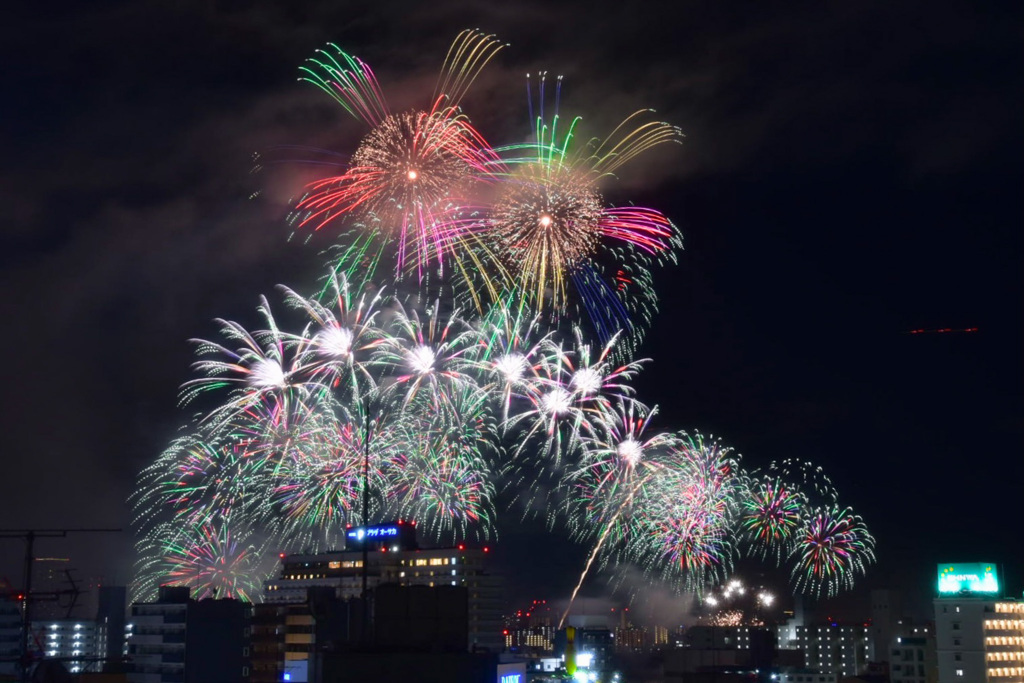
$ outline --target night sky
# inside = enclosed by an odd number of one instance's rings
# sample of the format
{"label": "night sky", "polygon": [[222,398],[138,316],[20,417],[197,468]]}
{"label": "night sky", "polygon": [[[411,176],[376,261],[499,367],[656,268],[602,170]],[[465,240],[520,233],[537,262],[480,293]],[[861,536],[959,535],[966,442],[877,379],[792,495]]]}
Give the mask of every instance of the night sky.
{"label": "night sky", "polygon": [[[284,164],[253,175],[253,156],[290,144],[349,151],[363,129],[321,92],[296,80],[298,65],[329,40],[371,63],[396,110],[429,97],[448,43],[464,27],[480,27],[511,43],[482,75],[464,105],[491,141],[517,140],[528,134],[524,74],[541,70],[566,75],[562,106],[598,133],[640,107],[651,107],[686,133],[684,145],[639,161],[607,192],[608,199],[656,206],[677,222],[686,243],[679,264],[656,275],[663,305],[640,355],[652,358],[638,382],[638,397],[661,408],[658,425],[720,435],[753,468],[787,456],[809,459],[825,467],[846,503],[863,516],[878,539],[878,561],[860,587],[898,586],[923,599],[932,587],[936,561],[1004,562],[1014,593],[1021,589],[1024,458],[1022,227],[1024,86],[1021,70],[1021,8],[1009,3],[819,3],[771,8],[748,3],[517,3],[270,2],[196,1],[21,4],[0,23],[2,262],[3,462],[0,527],[128,526],[133,478],[188,421],[176,398],[193,356],[187,338],[215,335],[215,316],[256,324],[257,297],[281,283],[307,288],[318,275],[326,233],[303,245],[284,223],[288,199],[309,177]],[[569,592],[587,550],[510,516],[498,545],[517,595],[551,598]],[[45,544],[39,554],[71,555],[81,575],[128,580],[130,539],[125,536]],[[19,583],[19,543],[0,540],[0,575]],[[920,328],[978,328],[974,333],[910,335]]]}

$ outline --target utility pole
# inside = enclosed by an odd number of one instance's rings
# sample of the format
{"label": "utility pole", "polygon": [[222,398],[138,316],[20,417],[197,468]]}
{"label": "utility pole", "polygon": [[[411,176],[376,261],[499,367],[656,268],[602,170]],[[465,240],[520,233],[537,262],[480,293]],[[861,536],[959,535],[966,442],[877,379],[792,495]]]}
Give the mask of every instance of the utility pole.
{"label": "utility pole", "polygon": [[78,528],[74,529],[0,529],[0,538],[23,538],[27,547],[24,560],[24,586],[22,594],[22,615],[21,652],[20,662],[22,683],[28,683],[29,679],[30,652],[31,608],[33,600],[32,589],[32,573],[34,561],[34,545],[37,538],[66,538],[69,533],[98,533],[121,532],[120,528]]}

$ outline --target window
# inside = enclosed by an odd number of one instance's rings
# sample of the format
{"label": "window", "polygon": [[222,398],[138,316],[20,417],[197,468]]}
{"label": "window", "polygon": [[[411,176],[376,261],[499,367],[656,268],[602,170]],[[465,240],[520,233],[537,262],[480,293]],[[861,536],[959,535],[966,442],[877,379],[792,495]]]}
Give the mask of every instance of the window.
{"label": "window", "polygon": [[960,623],[958,622],[953,622],[952,625],[952,630],[960,630]]}
{"label": "window", "polygon": [[962,657],[961,653],[955,653],[954,656],[954,660],[957,661],[962,661]]}
{"label": "window", "polygon": [[956,669],[955,673],[957,677],[962,677],[964,676],[964,672],[963,669]]}

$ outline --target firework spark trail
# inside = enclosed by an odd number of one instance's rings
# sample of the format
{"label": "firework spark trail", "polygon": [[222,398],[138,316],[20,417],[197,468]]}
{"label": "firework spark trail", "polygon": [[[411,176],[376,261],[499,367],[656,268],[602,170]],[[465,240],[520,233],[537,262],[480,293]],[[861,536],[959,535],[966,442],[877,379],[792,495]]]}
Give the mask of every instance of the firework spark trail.
{"label": "firework spark trail", "polygon": [[435,99],[444,96],[449,106],[458,107],[476,78],[486,65],[506,44],[501,43],[494,35],[486,35],[477,30],[467,29],[461,32],[453,42],[445,59],[434,94]]}
{"label": "firework spark trail", "polygon": [[569,602],[559,621],[558,630],[561,630],[568,615],[571,610],[574,601],[587,575],[594,560],[600,551],[606,538],[611,530],[614,519],[605,528],[591,552],[586,563],[583,571],[574,589],[571,594]]}
{"label": "firework spark trail", "polygon": [[501,429],[509,427],[509,417],[513,401],[529,401],[538,398],[542,387],[541,368],[557,366],[559,350],[552,340],[553,332],[542,330],[540,316],[519,306],[507,296],[493,306],[480,321],[479,328],[481,344],[474,356],[474,372],[481,378],[482,390],[499,398],[501,409]]}
{"label": "firework spark trail", "polygon": [[361,119],[372,126],[377,124],[387,116],[388,108],[382,91],[370,67],[358,58],[348,54],[332,43],[328,43],[327,50],[316,50],[316,56],[307,60],[307,65],[300,67],[301,76],[299,80],[311,83],[325,92],[334,99],[353,116]]}
{"label": "firework spark trail", "polygon": [[593,563],[614,530],[618,537],[616,541],[627,541],[634,531],[630,517],[642,514],[650,496],[658,496],[657,485],[672,464],[668,457],[678,446],[675,435],[663,433],[649,436],[645,433],[657,410],[648,408],[632,400],[620,396],[614,408],[608,411],[600,435],[584,438],[585,453],[577,469],[566,472],[563,485],[574,492],[569,498],[568,505],[571,518],[576,520],[575,535],[581,538],[588,537],[594,528],[603,528],[586,564],[562,618],[563,623],[571,609],[573,602]]}

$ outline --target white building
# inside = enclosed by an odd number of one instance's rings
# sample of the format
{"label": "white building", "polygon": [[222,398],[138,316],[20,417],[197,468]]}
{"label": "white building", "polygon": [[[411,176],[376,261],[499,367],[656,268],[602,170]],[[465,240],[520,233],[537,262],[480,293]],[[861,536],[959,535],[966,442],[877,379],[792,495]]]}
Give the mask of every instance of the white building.
{"label": "white building", "polygon": [[993,563],[945,563],[937,566],[938,597],[934,600],[937,656],[939,683],[986,683],[993,682],[1024,683],[1024,603],[998,598],[1000,590],[998,571]]}
{"label": "white building", "polygon": [[89,671],[100,671],[106,655],[106,633],[100,629],[94,621],[85,620],[61,619],[60,620],[32,621],[32,630],[35,640],[42,649],[42,659],[60,659],[71,673],[77,673]]}
{"label": "white building", "polygon": [[1024,603],[1007,600],[991,600],[968,596],[938,598],[934,601],[936,616],[936,641],[939,683],[1024,682]]}
{"label": "white building", "polygon": [[185,641],[189,588],[162,587],[160,598],[157,602],[132,604],[131,627],[127,629],[128,650],[133,665],[127,679],[132,683],[159,683],[163,681],[184,680],[185,666]]}
{"label": "white building", "polygon": [[797,648],[804,652],[806,668],[816,671],[850,676],[863,672],[874,658],[870,630],[868,626],[843,626],[830,623],[796,628]]}

